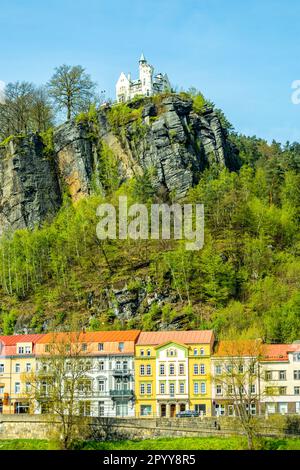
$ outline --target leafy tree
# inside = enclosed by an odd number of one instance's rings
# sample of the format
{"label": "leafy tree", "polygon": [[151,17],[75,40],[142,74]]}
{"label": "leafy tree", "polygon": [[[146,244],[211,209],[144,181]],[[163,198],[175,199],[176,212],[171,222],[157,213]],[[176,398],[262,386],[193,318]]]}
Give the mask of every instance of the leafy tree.
{"label": "leafy tree", "polygon": [[89,107],[97,100],[95,90],[97,85],[91,79],[90,75],[86,73],[84,68],[81,66],[70,66],[65,64],[56,68],[54,74],[48,84],[49,95],[52,97],[58,111],[65,111],[67,114],[67,120],[70,120],[72,116],[83,111],[88,111]]}

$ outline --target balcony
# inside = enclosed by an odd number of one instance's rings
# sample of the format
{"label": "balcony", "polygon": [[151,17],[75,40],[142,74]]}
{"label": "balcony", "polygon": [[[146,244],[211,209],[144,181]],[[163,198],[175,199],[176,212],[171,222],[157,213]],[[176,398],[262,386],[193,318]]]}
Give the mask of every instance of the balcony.
{"label": "balcony", "polygon": [[121,389],[123,390],[110,390],[110,396],[113,398],[133,398],[134,394],[133,390],[127,390]]}
{"label": "balcony", "polygon": [[124,377],[132,375],[132,373],[130,369],[114,369],[113,372],[113,376],[118,377]]}

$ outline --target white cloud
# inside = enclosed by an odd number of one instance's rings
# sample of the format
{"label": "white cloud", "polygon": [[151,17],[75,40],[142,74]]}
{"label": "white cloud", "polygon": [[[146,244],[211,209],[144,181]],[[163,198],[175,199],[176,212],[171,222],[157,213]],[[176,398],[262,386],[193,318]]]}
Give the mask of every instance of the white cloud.
{"label": "white cloud", "polygon": [[5,84],[4,82],[0,80],[0,103],[3,103],[4,101],[4,94]]}

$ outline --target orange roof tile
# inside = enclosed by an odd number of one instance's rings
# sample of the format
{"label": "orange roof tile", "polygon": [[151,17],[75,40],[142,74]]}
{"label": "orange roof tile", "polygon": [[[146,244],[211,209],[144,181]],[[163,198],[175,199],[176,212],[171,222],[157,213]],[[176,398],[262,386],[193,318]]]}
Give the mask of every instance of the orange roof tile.
{"label": "orange roof tile", "polygon": [[71,340],[77,342],[95,343],[98,342],[115,342],[136,341],[140,333],[140,330],[129,330],[127,331],[108,331],[86,332],[82,332],[78,333],[74,332],[68,333],[64,332],[50,333],[44,335],[37,343],[42,344],[50,343],[56,341]]}
{"label": "orange roof tile", "polygon": [[290,350],[293,345],[285,344],[268,344],[264,346],[264,352],[263,356],[262,361],[266,362],[270,362],[275,361],[275,362],[286,361],[288,360],[288,350]]}
{"label": "orange roof tile", "polygon": [[189,331],[170,331],[148,332],[141,332],[136,345],[154,345],[163,344],[172,341],[177,342],[183,344],[189,344],[210,343],[213,337],[213,330],[193,330]]}
{"label": "orange roof tile", "polygon": [[223,340],[218,343],[214,356],[219,357],[249,356],[249,357],[263,355],[264,346],[262,344],[261,340]]}
{"label": "orange roof tile", "polygon": [[13,346],[17,344],[18,343],[27,343],[25,342],[31,343],[35,343],[39,341],[44,335],[44,334],[27,334],[22,335],[12,335],[0,336],[0,342],[1,342],[6,346]]}

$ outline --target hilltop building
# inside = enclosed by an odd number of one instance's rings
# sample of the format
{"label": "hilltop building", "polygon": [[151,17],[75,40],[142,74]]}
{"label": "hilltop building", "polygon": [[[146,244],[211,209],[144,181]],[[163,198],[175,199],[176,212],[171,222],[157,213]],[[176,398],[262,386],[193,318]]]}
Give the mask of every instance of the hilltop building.
{"label": "hilltop building", "polygon": [[116,84],[116,96],[117,102],[126,102],[138,95],[149,96],[164,92],[166,90],[170,89],[170,83],[167,74],[157,73],[159,74],[154,75],[154,67],[148,63],[143,53],[139,61],[139,78],[135,80],[131,80],[131,74],[126,75],[122,72]]}

